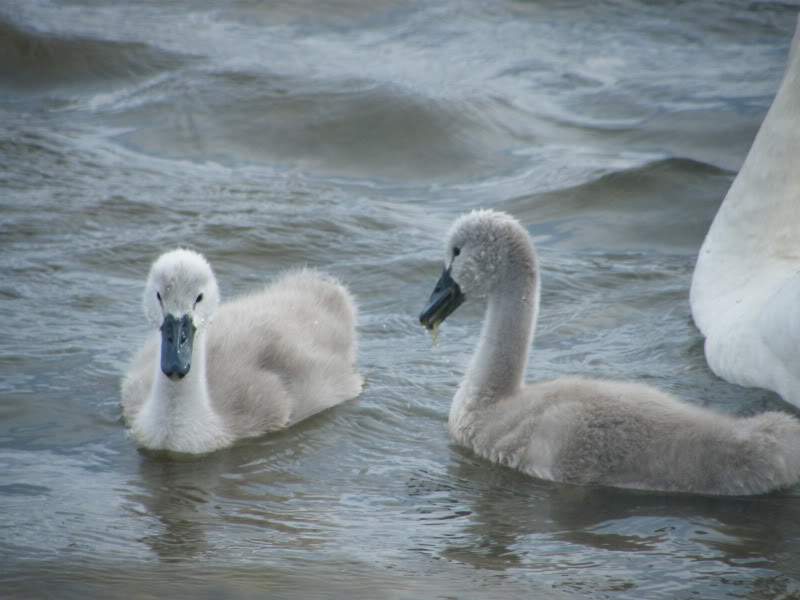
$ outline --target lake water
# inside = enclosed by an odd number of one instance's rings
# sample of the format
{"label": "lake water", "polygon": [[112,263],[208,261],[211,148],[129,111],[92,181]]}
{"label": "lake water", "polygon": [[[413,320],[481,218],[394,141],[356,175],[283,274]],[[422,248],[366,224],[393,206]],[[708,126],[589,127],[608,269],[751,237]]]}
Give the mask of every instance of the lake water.
{"label": "lake water", "polygon": [[[800,3],[755,1],[649,2],[336,0],[332,2],[13,0],[0,3],[0,595],[4,598],[517,598],[800,598],[800,488],[756,498],[723,498],[586,488],[539,481],[475,458],[447,442],[448,405],[478,336],[482,306],[465,304],[442,328],[436,347],[415,321],[441,270],[443,235],[453,218],[474,207],[510,211],[527,226],[539,249],[544,272],[541,317],[528,371],[529,380],[573,373],[643,379],[703,406],[734,414],[793,409],[771,393],[729,385],[710,373],[689,310],[688,289],[698,247],[761,122],[781,77]],[[207,254],[227,298],[254,289],[289,265],[308,264],[331,271],[346,281],[360,301],[360,365],[368,383],[361,396],[290,429],[197,460],[170,461],[137,452],[120,420],[119,381],[146,328],[139,299],[149,264],[161,252],[182,244]]]}

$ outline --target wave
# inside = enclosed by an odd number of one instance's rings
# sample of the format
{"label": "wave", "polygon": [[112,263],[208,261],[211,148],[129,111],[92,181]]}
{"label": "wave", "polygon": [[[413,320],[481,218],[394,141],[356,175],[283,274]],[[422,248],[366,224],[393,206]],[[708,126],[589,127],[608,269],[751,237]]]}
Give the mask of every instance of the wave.
{"label": "wave", "polygon": [[139,151],[189,160],[213,159],[226,164],[265,163],[337,176],[411,182],[463,177],[474,178],[508,168],[525,160],[506,152],[518,144],[502,103],[486,98],[436,98],[396,84],[354,79],[307,80],[300,77],[281,77],[270,73],[250,74],[238,72],[183,73],[185,85],[177,92],[172,81],[163,81],[163,90],[149,90],[154,101],[118,117],[121,123],[147,124],[123,135],[119,140]]}
{"label": "wave", "polygon": [[617,250],[648,250],[671,253],[696,253],[733,177],[732,173],[709,164],[685,158],[672,157],[649,162],[643,165],[603,174],[587,182],[575,186],[517,197],[504,203],[501,207],[527,222],[536,223],[533,233],[544,236],[544,243],[564,243],[568,246]]}
{"label": "wave", "polygon": [[67,36],[43,32],[16,24],[0,16],[0,81],[4,87],[10,87],[18,91],[42,91],[63,86],[76,87],[88,84],[149,76],[161,71],[172,69],[184,62],[186,58],[140,43]]}

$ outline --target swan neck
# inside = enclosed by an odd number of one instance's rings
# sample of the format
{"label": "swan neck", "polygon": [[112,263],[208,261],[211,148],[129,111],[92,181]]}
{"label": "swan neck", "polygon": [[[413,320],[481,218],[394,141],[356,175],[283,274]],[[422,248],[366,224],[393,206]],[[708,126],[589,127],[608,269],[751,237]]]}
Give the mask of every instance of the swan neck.
{"label": "swan neck", "polygon": [[[800,254],[796,241],[795,228],[800,211],[795,201],[800,175],[795,159],[800,151],[800,137],[796,134],[800,126],[800,113],[797,109],[800,98],[800,19],[794,36],[783,79],[755,137],[750,149],[713,222],[700,256],[701,260],[708,251],[723,249],[725,253],[741,257],[758,256],[773,256],[795,262]],[[764,236],[766,230],[770,235]]]}
{"label": "swan neck", "polygon": [[474,398],[496,399],[514,393],[522,386],[538,308],[538,274],[514,271],[509,273],[489,297],[479,344],[466,374],[464,384]]}
{"label": "swan neck", "polygon": [[767,299],[760,297],[760,290],[769,290],[796,273],[800,254],[796,225],[800,219],[800,205],[797,201],[797,191],[800,187],[800,173],[795,160],[800,153],[800,113],[797,109],[800,99],[800,20],[798,30],[795,34],[783,79],[742,166],[726,195],[714,219],[698,255],[691,286],[690,299],[695,322],[707,337],[715,327],[726,327],[727,315],[736,315],[742,308],[742,297],[750,300],[755,305]]}
{"label": "swan neck", "polygon": [[[154,361],[155,374],[152,389],[147,402],[142,411],[142,426],[149,431],[160,432],[165,436],[182,429],[188,424],[200,425],[217,419],[212,407],[207,381],[205,331],[197,331],[194,343],[191,368],[185,377],[176,381],[169,379],[161,372],[160,361]],[[170,446],[169,439],[164,439],[161,443],[166,446]]]}

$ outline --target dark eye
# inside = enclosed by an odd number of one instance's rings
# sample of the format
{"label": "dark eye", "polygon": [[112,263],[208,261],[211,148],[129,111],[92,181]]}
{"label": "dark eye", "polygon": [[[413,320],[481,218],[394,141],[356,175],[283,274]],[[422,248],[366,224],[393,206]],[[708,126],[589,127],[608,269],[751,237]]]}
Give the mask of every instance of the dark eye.
{"label": "dark eye", "polygon": [[202,293],[197,296],[195,303],[196,304],[202,301],[203,299],[203,295]]}
{"label": "dark eye", "polygon": [[456,257],[456,256],[460,255],[461,249],[458,247],[454,247],[453,250],[453,256]]}
{"label": "dark eye", "polygon": [[160,293],[161,292],[157,292],[157,297],[159,304],[162,304],[162,299]]}

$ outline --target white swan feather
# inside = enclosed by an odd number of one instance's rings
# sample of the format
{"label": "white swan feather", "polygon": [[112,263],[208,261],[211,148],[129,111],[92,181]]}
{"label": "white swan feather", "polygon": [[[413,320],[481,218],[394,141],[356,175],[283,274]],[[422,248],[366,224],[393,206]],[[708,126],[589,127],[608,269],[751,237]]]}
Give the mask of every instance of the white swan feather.
{"label": "white swan feather", "polygon": [[765,388],[776,392],[789,402],[800,408],[800,229],[800,32],[799,20],[782,82],[741,168],[718,211],[699,252],[691,286],[690,300],[693,319],[705,337],[705,355],[710,368],[723,379],[745,386]]}

